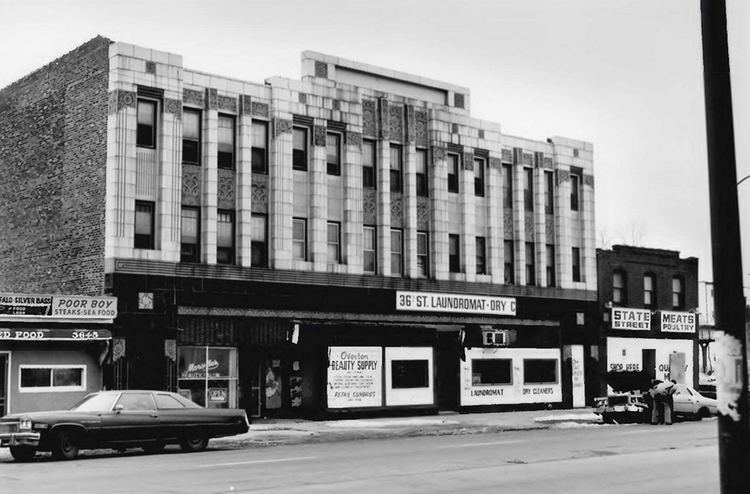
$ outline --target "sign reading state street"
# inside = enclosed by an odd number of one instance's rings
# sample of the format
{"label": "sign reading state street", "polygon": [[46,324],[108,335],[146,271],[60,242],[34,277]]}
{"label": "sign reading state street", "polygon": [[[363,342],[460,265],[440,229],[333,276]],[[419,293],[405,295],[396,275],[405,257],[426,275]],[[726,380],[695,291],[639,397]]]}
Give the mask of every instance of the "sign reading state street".
{"label": "sign reading state street", "polygon": [[612,307],[612,316],[611,329],[638,330],[645,330],[647,331],[651,329],[651,311],[644,309],[635,309]]}
{"label": "sign reading state street", "polygon": [[396,291],[396,310],[434,312],[455,312],[493,315],[512,316],[516,315],[516,302],[515,298],[458,294],[424,292]]}

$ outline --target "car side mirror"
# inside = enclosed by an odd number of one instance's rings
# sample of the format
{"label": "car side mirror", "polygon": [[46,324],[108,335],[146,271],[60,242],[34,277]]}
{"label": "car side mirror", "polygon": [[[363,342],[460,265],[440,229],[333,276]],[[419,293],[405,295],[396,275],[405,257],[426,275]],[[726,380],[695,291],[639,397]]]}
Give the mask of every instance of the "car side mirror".
{"label": "car side mirror", "polygon": [[123,409],[124,411],[124,406],[121,404],[117,404],[114,408],[115,413],[119,414]]}

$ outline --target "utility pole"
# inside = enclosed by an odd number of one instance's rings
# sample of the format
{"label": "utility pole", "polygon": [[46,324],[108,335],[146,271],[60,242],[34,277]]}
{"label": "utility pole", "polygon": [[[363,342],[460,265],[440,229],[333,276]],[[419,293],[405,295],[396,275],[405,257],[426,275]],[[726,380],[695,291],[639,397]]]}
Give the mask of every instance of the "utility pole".
{"label": "utility pole", "polygon": [[734,138],[725,0],[701,0],[701,9],[706,122],[708,157],[714,294],[716,327],[725,333],[718,362],[722,369],[717,382],[717,397],[721,404],[718,422],[721,494],[750,493],[750,432],[748,418],[748,386],[747,347],[743,286]]}

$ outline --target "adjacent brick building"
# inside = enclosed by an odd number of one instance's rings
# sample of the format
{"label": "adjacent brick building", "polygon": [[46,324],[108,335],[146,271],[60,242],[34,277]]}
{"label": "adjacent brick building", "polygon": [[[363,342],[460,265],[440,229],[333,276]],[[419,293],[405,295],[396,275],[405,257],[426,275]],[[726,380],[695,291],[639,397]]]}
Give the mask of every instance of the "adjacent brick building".
{"label": "adjacent brick building", "polygon": [[116,295],[119,301],[113,348],[103,377],[107,386],[175,388],[206,406],[242,406],[252,414],[312,414],[393,409],[540,406],[549,403],[581,405],[595,394],[597,345],[593,156],[592,144],[560,137],[539,141],[504,135],[499,124],[471,118],[468,88],[312,52],[303,52],[301,81],[275,77],[258,84],[185,69],[181,56],[97,38],[0,92],[0,118],[12,131],[1,136],[0,169],[13,178],[0,186],[12,201],[0,203],[0,219],[8,224],[8,240],[0,243],[0,290]]}

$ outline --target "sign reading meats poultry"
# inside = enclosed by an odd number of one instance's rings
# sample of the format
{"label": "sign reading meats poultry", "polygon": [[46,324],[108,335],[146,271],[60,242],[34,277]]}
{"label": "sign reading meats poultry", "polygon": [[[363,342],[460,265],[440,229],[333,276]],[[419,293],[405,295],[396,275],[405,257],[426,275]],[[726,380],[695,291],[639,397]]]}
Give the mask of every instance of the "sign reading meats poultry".
{"label": "sign reading meats poultry", "polygon": [[661,314],[661,331],[666,332],[681,332],[685,333],[696,332],[695,313],[684,312],[662,311]]}

